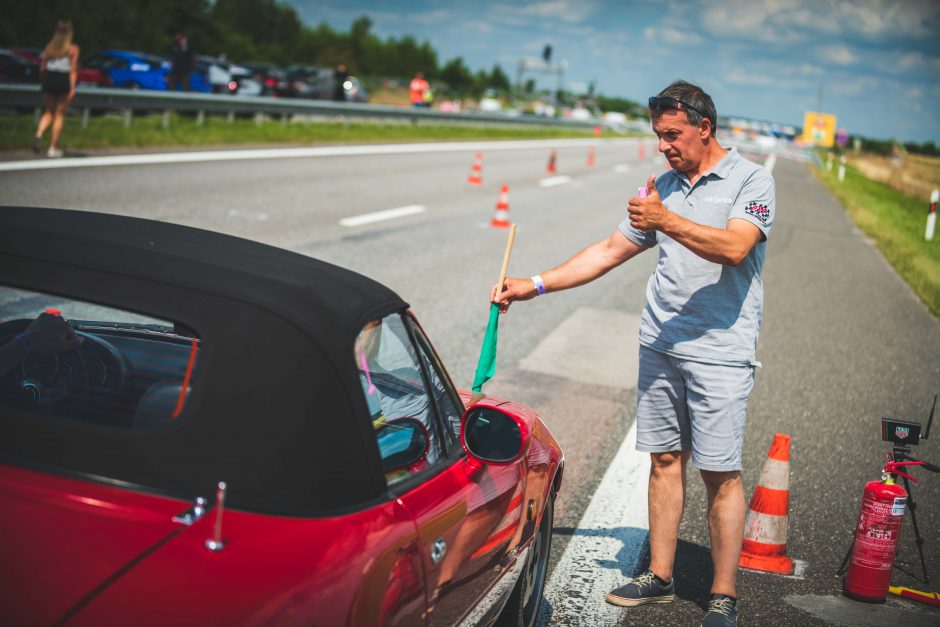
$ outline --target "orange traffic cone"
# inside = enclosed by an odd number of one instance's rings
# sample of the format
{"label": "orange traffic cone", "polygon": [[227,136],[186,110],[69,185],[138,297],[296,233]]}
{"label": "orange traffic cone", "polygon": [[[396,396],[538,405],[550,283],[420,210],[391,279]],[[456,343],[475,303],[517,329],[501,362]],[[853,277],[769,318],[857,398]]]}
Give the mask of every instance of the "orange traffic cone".
{"label": "orange traffic cone", "polygon": [[557,151],[553,149],[550,155],[546,170],[547,174],[555,174],[557,170],[556,167]]}
{"label": "orange traffic cone", "polygon": [[775,437],[750,504],[746,518],[742,552],[739,567],[790,576],[794,571],[794,563],[786,554],[789,494],[789,460],[790,436],[777,433]]}
{"label": "orange traffic cone", "polygon": [[592,145],[589,149],[587,159],[587,166],[592,168],[595,164],[595,149]]}
{"label": "orange traffic cone", "polygon": [[638,158],[642,160],[643,159],[645,158],[645,145],[643,141],[640,141],[638,147]]}
{"label": "orange traffic cone", "polygon": [[502,185],[496,206],[495,214],[490,223],[490,227],[497,228],[510,228],[510,222],[508,221],[509,201],[509,190],[508,185]]}
{"label": "orange traffic cone", "polygon": [[480,185],[482,182],[482,153],[477,152],[472,165],[471,172],[468,178],[468,183],[474,185]]}
{"label": "orange traffic cone", "polygon": [[597,125],[596,124],[593,130],[595,136],[600,137],[602,133],[602,131],[601,126]]}

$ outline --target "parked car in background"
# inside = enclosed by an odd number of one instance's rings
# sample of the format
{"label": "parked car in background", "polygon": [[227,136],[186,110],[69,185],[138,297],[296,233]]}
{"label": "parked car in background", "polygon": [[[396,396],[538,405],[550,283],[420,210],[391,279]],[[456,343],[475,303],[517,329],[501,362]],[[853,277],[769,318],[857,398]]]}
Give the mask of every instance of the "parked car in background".
{"label": "parked car in background", "polygon": [[38,83],[40,79],[39,72],[39,68],[37,64],[28,62],[21,56],[8,49],[0,48],[0,83]]}
{"label": "parked car in background", "polygon": [[39,315],[45,324],[70,325],[82,343],[57,352],[28,349],[0,378],[0,564],[0,625],[353,625],[357,626],[490,625],[497,616],[517,627],[533,626],[547,575],[555,498],[562,480],[564,454],[536,411],[506,399],[486,398],[469,407],[470,392],[457,390],[409,305],[387,287],[354,272],[299,254],[209,231],[113,214],[0,206],[0,346],[28,346]]}
{"label": "parked car in background", "polygon": [[289,88],[289,97],[329,100],[333,99],[335,89],[334,70],[330,68],[310,65],[293,65],[286,69]]}
{"label": "parked car in background", "polygon": [[[109,77],[116,88],[166,90],[170,66],[170,62],[163,58],[145,53],[116,50],[106,50],[93,54],[84,61],[86,66],[99,69]],[[195,67],[190,77],[190,91],[211,92],[211,86],[206,75]]]}
{"label": "parked car in background", "polygon": [[[80,60],[77,72],[77,84],[81,86],[92,86],[109,87],[113,86],[109,76],[96,68],[89,67]],[[38,77],[41,58],[42,50],[35,48],[29,48],[17,47],[10,50],[31,65],[35,65],[35,71]]]}
{"label": "parked car in background", "polygon": [[167,70],[162,65],[160,60],[137,53],[115,50],[105,50],[89,56],[85,62],[86,66],[98,69],[108,75],[115,87],[134,89],[142,89],[163,90],[167,89],[166,80]]}
{"label": "parked car in background", "polygon": [[228,62],[222,58],[211,57],[206,55],[197,55],[194,64],[194,71],[205,77],[209,85],[211,93],[224,94],[232,94],[237,91],[238,85],[234,80],[230,71]]}
{"label": "parked car in background", "polygon": [[269,95],[281,97],[289,95],[289,87],[286,74],[284,70],[271,63],[251,61],[250,62],[240,63],[239,66],[245,68],[252,72],[254,77],[262,86],[262,91],[261,95]]}
{"label": "parked car in background", "polygon": [[246,67],[234,64],[231,64],[229,69],[232,79],[236,84],[236,94],[243,96],[260,96],[265,95],[265,90],[264,86],[252,71]]}
{"label": "parked car in background", "polygon": [[349,76],[343,85],[346,99],[347,101],[356,102],[368,102],[368,94],[364,87],[361,84],[358,78],[354,76]]}

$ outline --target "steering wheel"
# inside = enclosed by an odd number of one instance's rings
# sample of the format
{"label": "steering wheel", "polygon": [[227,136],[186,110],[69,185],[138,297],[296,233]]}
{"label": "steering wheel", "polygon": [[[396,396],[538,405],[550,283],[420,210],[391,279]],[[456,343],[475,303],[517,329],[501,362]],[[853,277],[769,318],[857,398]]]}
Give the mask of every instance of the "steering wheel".
{"label": "steering wheel", "polygon": [[[126,358],[111,344],[102,338],[82,331],[76,331],[76,335],[82,340],[81,346],[67,351],[45,354],[56,363],[52,376],[60,380],[59,367],[61,363],[77,370],[77,376],[73,376],[73,371],[67,372],[68,388],[68,396],[57,400],[70,400],[75,405],[72,409],[78,413],[87,408],[90,392],[96,385],[92,380],[90,363],[99,362],[103,365],[109,381],[108,390],[117,391],[123,388],[129,377],[130,366]],[[45,384],[52,381],[35,381],[28,377],[15,375],[25,363],[25,359],[9,371],[0,374],[0,397],[6,397],[19,403],[27,404],[44,402],[42,395]],[[33,319],[19,319],[0,323],[0,346],[14,339],[15,335],[26,330]]]}

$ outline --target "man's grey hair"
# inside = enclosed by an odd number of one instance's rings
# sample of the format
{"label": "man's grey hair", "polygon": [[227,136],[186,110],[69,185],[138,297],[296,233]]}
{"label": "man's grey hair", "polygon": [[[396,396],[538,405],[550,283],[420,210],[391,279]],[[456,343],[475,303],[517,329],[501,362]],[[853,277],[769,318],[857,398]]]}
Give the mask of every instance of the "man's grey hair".
{"label": "man's grey hair", "polygon": [[[695,126],[700,126],[704,118],[708,118],[711,124],[710,134],[714,137],[716,133],[717,123],[717,112],[712,99],[702,88],[683,80],[677,80],[659,92],[658,97],[671,97],[689,105],[695,109],[684,106],[679,109],[686,112],[689,123]],[[656,115],[657,111],[651,111],[652,115]]]}

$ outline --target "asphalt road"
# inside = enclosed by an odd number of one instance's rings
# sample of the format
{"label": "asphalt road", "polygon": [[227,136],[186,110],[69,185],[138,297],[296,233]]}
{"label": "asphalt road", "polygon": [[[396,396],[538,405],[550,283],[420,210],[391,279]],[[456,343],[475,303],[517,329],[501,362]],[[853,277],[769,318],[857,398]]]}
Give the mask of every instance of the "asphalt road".
{"label": "asphalt road", "polygon": [[[665,163],[648,142],[641,160],[636,140],[598,142],[595,166],[588,167],[586,142],[559,143],[558,174],[572,179],[545,187],[549,142],[508,151],[475,144],[448,152],[268,159],[0,172],[0,204],[62,207],[140,216],[209,228],[289,248],[358,270],[389,285],[409,301],[459,386],[469,388],[486,318],[489,287],[498,275],[507,231],[489,228],[500,184],[510,185],[510,220],[520,225],[508,272],[525,277],[556,265],[583,246],[608,235],[623,217],[627,198]],[[749,497],[776,432],[792,436],[788,555],[801,562],[802,576],[794,579],[743,571],[739,577],[740,625],[940,624],[940,612],[898,600],[875,608],[842,600],[836,571],[850,542],[864,482],[877,478],[888,446],[879,440],[882,415],[925,422],[933,395],[940,392],[940,326],[802,164],[779,158],[774,169],[779,203],[765,267],[765,310],[758,355],[762,364],[751,399],[744,453],[744,477]],[[588,286],[515,305],[501,321],[498,370],[485,390],[538,408],[565,450],[568,466],[556,513],[553,547],[554,585],[565,596],[546,598],[543,624],[594,625],[581,617],[601,613],[606,624],[698,625],[706,602],[711,572],[703,486],[692,471],[677,561],[678,601],[672,605],[620,610],[604,605],[603,595],[585,595],[562,555],[579,533],[579,526],[635,416],[634,333],[656,252],[647,252]],[[940,477],[920,470],[914,493],[925,554],[935,581],[940,581]],[[604,559],[576,564],[582,570],[602,569],[626,578],[644,565],[642,528],[637,528],[637,543],[627,543]],[[903,532],[895,583],[929,590],[905,571],[920,573],[909,519]],[[340,219],[409,206],[409,215],[350,227],[339,224]],[[940,464],[940,428],[914,452]],[[483,186],[466,183],[474,152],[483,150]]]}

